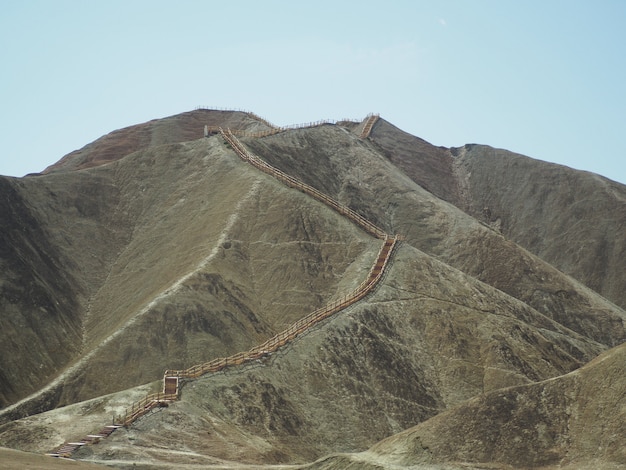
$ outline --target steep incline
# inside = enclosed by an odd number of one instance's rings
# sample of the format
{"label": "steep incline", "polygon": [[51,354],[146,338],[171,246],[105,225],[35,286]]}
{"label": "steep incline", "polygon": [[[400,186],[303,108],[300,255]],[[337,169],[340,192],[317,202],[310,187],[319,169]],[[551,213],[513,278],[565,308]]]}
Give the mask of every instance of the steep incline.
{"label": "steep incline", "polygon": [[322,126],[281,136],[272,136],[262,139],[242,139],[254,152],[272,165],[356,209],[369,220],[391,233],[402,233],[409,244],[486,283],[526,303],[540,312],[579,333],[610,346],[618,344],[626,338],[624,327],[625,314],[605,299],[590,291],[517,245],[509,238],[461,210],[459,196],[465,192],[455,177],[453,157],[447,149],[435,147],[416,137],[403,132],[379,118],[367,140],[352,146],[352,137],[339,126]]}
{"label": "steep incline", "polygon": [[291,187],[299,189],[327,205],[348,218],[367,232],[375,237],[383,239],[387,237],[384,231],[362,216],[348,207],[339,203],[311,186],[303,183],[296,178],[290,176],[265,162],[257,156],[248,151],[236,138],[234,134],[229,130],[221,132],[224,137],[243,160],[247,161],[260,170],[273,176]]}
{"label": "steep incline", "polygon": [[621,307],[626,309],[626,271],[623,266],[626,255],[626,240],[624,229],[626,225],[626,186],[597,175],[550,163],[537,161],[521,155],[483,145],[467,145],[455,151],[457,164],[467,181],[471,214],[502,231],[503,234],[564,272],[571,275],[592,289]]}
{"label": "steep incline", "polygon": [[72,275],[68,267],[72,263],[50,239],[50,228],[38,218],[36,211],[25,196],[28,191],[18,179],[0,177],[0,285],[0,329],[2,336],[0,375],[0,409],[41,387],[80,352],[81,334],[81,301],[84,297],[81,281]]}
{"label": "steep incline", "polygon": [[437,197],[451,203],[560,270],[576,279],[621,307],[626,308],[625,271],[621,262],[626,256],[626,241],[623,228],[626,224],[626,186],[597,175],[538,160],[509,151],[484,145],[470,144],[451,149],[435,146],[380,119],[370,134],[369,140],[396,166],[415,182]]}

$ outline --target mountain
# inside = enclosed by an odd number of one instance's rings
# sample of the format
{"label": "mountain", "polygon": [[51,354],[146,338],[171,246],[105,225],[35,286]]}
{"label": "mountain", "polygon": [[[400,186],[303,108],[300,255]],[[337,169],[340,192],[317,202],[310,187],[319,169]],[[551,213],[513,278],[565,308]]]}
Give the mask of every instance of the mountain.
{"label": "mountain", "polygon": [[[626,464],[620,405],[626,385],[619,372],[624,363],[624,234],[626,187],[602,177],[480,145],[451,148],[435,147],[374,115],[361,122],[324,122],[281,129],[251,113],[201,109],[115,131],[61,159],[41,173],[19,178],[0,177],[1,263],[0,446],[42,454],[98,430],[146,394],[159,391],[165,369],[182,369],[255,348],[309,314],[359,288],[375,262],[382,242],[357,223],[362,218],[386,233],[403,235],[377,284],[366,296],[308,329],[270,355],[191,380],[181,379],[179,397],[97,443],[75,450],[75,458],[122,468],[291,464],[323,468],[417,466],[428,468],[547,468],[558,465],[616,468]],[[261,162],[257,167],[242,159],[239,146]],[[233,144],[217,128],[231,129],[237,140]]]}

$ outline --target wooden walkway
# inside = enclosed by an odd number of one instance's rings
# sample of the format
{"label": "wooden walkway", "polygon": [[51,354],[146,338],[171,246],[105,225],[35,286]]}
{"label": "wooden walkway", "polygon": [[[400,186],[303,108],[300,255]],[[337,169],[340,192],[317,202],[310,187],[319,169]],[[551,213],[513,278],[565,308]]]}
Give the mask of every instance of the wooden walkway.
{"label": "wooden walkway", "polygon": [[[400,237],[388,235],[381,229],[348,207],[343,205],[312,187],[270,165],[249,151],[236,137],[236,131],[218,128],[218,131],[240,158],[266,173],[276,178],[288,186],[302,191],[327,205],[349,219],[362,229],[383,242],[375,262],[364,281],[353,291],[304,317],[270,339],[246,352],[241,352],[225,358],[220,358],[182,370],[166,370],[163,379],[163,392],[152,394],[133,404],[120,416],[115,419],[115,424],[103,427],[98,433],[88,435],[79,441],[65,443],[47,456],[70,458],[81,446],[98,443],[101,439],[107,437],[121,426],[129,426],[135,421],[157,407],[165,407],[179,398],[181,381],[194,379],[206,374],[220,371],[226,368],[241,365],[267,356],[289,343],[312,327],[334,314],[361,300],[373,290],[383,276]],[[362,134],[368,129],[368,133],[378,117],[374,114],[365,122]]]}
{"label": "wooden walkway", "polygon": [[109,425],[104,427],[97,433],[88,435],[79,441],[75,442],[67,442],[51,453],[45,454],[49,456],[70,458],[75,451],[82,446],[90,444],[98,443],[102,438],[106,438],[118,428],[122,426],[118,425]]}

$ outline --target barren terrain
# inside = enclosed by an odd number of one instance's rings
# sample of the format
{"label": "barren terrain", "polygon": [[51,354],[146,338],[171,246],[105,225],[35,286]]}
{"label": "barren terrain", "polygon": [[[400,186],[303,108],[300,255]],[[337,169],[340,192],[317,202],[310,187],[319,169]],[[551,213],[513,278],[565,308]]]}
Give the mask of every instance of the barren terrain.
{"label": "barren terrain", "polygon": [[[405,236],[379,286],[369,296],[316,326],[285,347],[263,359],[183,383],[179,399],[73,454],[80,461],[120,468],[544,468],[626,468],[624,417],[624,320],[626,188],[607,179],[485,146],[471,145],[455,149],[435,147],[379,118],[366,138],[359,135],[365,123],[341,123],[286,130],[262,137],[240,136],[244,146],[270,164],[349,207],[387,232]],[[252,132],[271,129],[271,125],[248,113],[198,110],[116,131],[68,155],[41,174],[18,179],[0,176],[1,297],[0,446],[39,455],[98,430],[146,394],[159,390],[164,369],[180,369],[252,348],[316,309],[353,290],[367,276],[381,243],[329,206],[242,161],[220,134],[201,137],[204,124]],[[1,459],[17,467],[25,455],[6,450]]]}

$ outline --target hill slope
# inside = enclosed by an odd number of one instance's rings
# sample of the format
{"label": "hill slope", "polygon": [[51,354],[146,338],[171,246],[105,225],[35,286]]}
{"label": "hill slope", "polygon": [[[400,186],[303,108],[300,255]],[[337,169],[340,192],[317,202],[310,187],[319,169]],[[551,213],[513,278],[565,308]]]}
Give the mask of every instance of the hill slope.
{"label": "hill slope", "polygon": [[453,468],[465,468],[490,464],[489,468],[504,468],[508,465],[518,468],[557,468],[568,469],[591,468],[623,468],[626,461],[626,454],[622,439],[626,430],[624,401],[626,390],[619,378],[626,362],[626,348],[622,345],[604,354],[584,367],[564,376],[524,386],[510,388],[483,395],[415,427],[384,440],[362,454],[337,456],[316,463],[309,468],[327,469],[398,467],[449,465]]}

